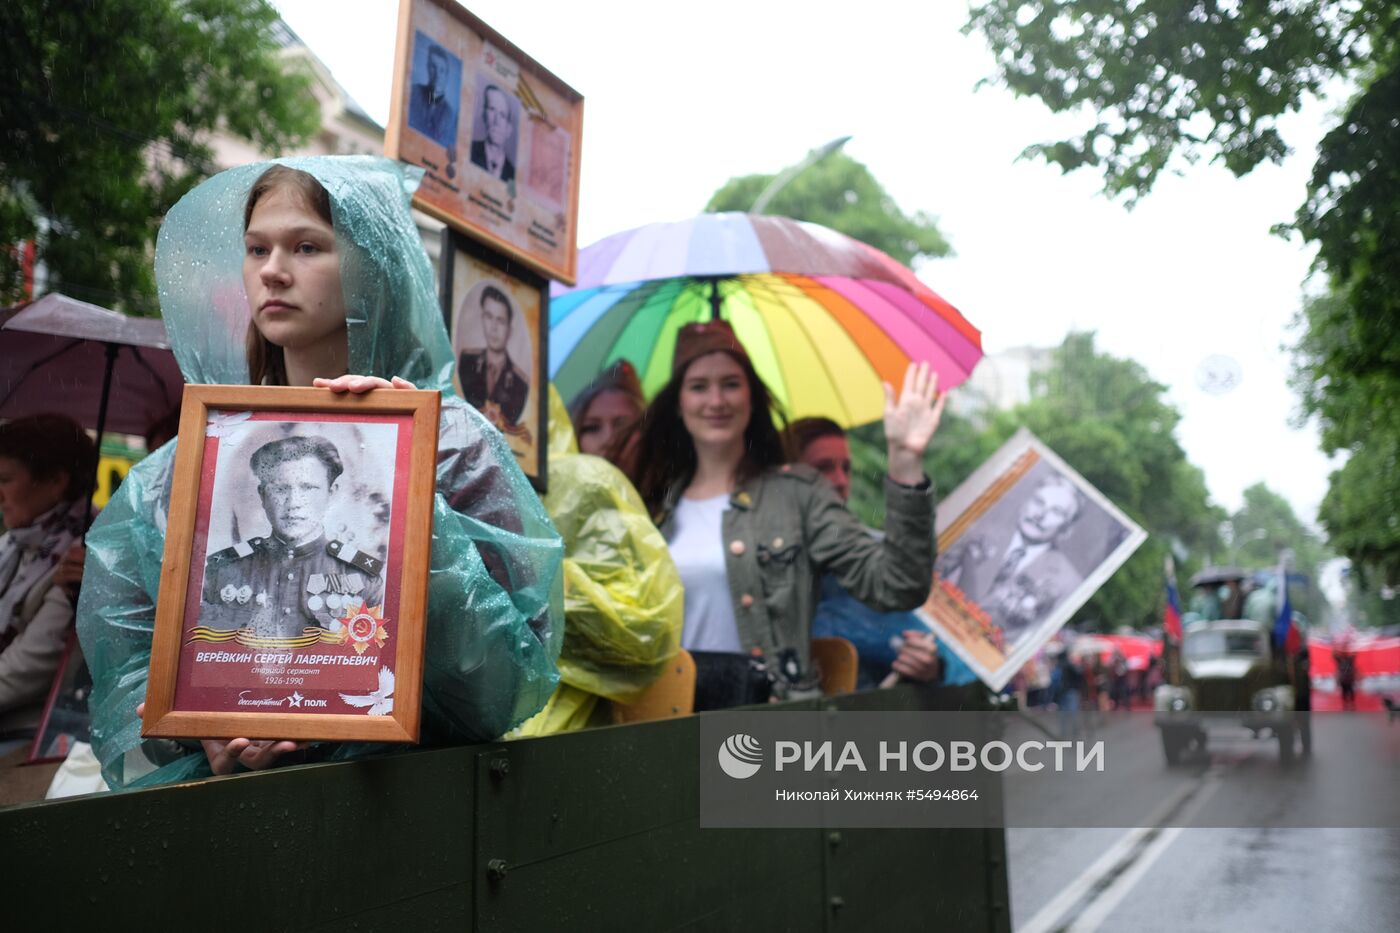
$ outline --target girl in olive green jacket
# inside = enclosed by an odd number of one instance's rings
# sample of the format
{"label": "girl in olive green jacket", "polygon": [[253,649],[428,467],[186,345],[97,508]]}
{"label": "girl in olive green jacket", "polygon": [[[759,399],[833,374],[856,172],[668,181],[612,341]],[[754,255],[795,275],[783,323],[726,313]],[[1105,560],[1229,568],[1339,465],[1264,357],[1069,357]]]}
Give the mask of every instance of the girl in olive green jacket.
{"label": "girl in olive green jacket", "polygon": [[783,420],[780,411],[727,322],[686,325],[678,334],[671,379],[641,417],[633,480],[669,544],[686,590],[682,643],[697,662],[696,709],[817,695],[817,678],[810,659],[809,642],[821,574],[830,573],[859,600],[883,612],[920,607],[930,591],[934,563],[933,488],[922,468],[922,456],[939,422],[944,400],[926,363],[910,366],[899,400],[886,384],[885,424],[890,466],[885,485],[887,522],[884,540],[871,538],[833,490],[812,468],[791,465],[775,420]]}

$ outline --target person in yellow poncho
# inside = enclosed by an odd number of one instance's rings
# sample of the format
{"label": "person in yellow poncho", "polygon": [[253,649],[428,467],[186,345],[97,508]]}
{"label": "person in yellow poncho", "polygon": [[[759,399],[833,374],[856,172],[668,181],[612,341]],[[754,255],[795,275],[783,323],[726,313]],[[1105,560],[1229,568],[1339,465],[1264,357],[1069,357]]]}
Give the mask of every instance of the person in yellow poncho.
{"label": "person in yellow poncho", "polygon": [[651,520],[640,497],[619,469],[600,457],[580,454],[566,408],[552,385],[549,390],[549,491],[543,502],[565,544],[565,633],[558,665],[561,682],[542,711],[513,733],[516,737],[541,736],[610,722],[609,701],[632,702],[655,680],[679,649],[684,607],[682,584],[664,539]]}

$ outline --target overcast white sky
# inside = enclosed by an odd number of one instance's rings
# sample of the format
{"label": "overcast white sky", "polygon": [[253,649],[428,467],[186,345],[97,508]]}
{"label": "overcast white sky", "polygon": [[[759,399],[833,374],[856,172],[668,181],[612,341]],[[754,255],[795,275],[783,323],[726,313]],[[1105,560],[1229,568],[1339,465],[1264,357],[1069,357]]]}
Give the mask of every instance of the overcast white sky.
{"label": "overcast white sky", "polygon": [[[1286,344],[1311,260],[1311,252],[1269,234],[1271,224],[1289,220],[1299,203],[1331,103],[1313,104],[1283,126],[1297,156],[1237,180],[1222,168],[1199,165],[1166,180],[1132,212],[1098,194],[1099,177],[1084,172],[1071,175],[1016,157],[1026,144],[1064,137],[1086,121],[1052,117],[1039,102],[975,84],[992,72],[992,58],[979,36],[962,36],[965,4],[867,0],[859,4],[713,0],[697,7],[616,0],[472,0],[469,9],[585,96],[579,245],[649,222],[698,214],[713,191],[733,175],[776,171],[837,136],[853,135],[846,152],[867,164],[905,210],[934,213],[958,255],[919,267],[919,275],[981,329],[988,353],[1019,345],[1056,345],[1071,329],[1096,329],[1101,349],[1140,361],[1185,414],[1178,436],[1220,504],[1235,510],[1245,487],[1262,480],[1287,497],[1305,520],[1314,520],[1330,468],[1312,427],[1294,431]],[[388,116],[398,0],[274,0],[284,17],[355,99],[382,124]],[[1243,373],[1238,389],[1217,397],[1196,387],[1200,362],[1214,353],[1234,357]]]}

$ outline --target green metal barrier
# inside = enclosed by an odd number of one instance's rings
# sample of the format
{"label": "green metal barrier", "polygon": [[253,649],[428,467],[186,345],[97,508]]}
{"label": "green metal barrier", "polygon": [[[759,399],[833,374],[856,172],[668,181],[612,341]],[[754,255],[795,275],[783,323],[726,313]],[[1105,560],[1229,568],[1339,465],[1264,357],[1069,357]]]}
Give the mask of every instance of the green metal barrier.
{"label": "green metal barrier", "polygon": [[[698,718],[688,717],[514,742],[412,752],[353,763],[305,766],[168,787],[0,809],[0,867],[7,918],[94,929],[379,930],[850,930],[927,929],[1010,931],[1003,831],[999,830],[703,830],[698,825]],[[902,687],[824,701],[845,710],[957,708],[959,693]]]}

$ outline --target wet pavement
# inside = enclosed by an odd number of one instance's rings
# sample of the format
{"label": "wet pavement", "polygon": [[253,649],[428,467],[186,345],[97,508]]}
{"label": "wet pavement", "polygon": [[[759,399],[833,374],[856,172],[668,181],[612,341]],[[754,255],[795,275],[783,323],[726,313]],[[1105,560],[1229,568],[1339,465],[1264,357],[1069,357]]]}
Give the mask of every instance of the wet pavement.
{"label": "wet pavement", "polygon": [[[1007,829],[1013,929],[1030,932],[1107,930],[1161,931],[1400,930],[1400,828],[1361,828],[1357,814],[1374,795],[1394,796],[1400,789],[1392,774],[1361,778],[1334,743],[1319,742],[1316,756],[1284,770],[1279,763],[1277,743],[1240,733],[1211,734],[1208,754],[1177,773],[1181,807],[1149,813],[1132,828],[1030,828]],[[1134,780],[1151,785],[1168,773],[1156,738],[1139,730],[1130,733]],[[1317,812],[1330,807],[1349,828],[1263,828],[1281,810]],[[1384,712],[1355,714],[1372,733],[1381,728],[1400,739],[1400,720],[1390,726]],[[1182,828],[1181,823],[1210,821],[1209,814],[1238,813],[1238,828]],[[1104,735],[1112,735],[1113,721],[1103,724]],[[1182,770],[1191,779],[1187,787],[1180,783]]]}

